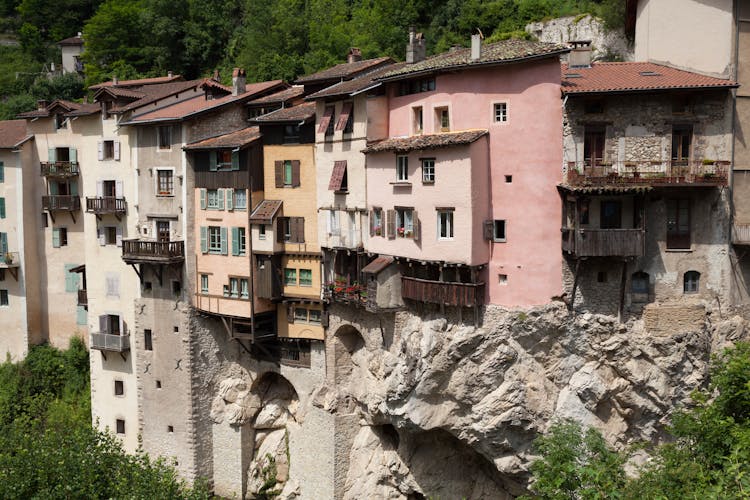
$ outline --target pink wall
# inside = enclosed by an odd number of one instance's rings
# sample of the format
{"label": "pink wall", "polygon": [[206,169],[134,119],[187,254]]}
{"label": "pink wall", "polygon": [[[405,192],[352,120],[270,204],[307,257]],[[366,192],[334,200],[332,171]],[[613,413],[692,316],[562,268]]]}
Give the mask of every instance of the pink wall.
{"label": "pink wall", "polygon": [[[403,96],[395,96],[396,84],[390,87],[389,137],[412,135],[413,106],[423,106],[424,133],[437,133],[434,108],[448,106],[452,130],[485,129],[490,130],[489,143],[490,172],[489,176],[490,196],[489,205],[484,208],[485,218],[506,220],[507,243],[488,243],[482,239],[480,223],[474,225],[472,250],[484,245],[490,253],[486,275],[489,302],[508,306],[524,306],[548,303],[551,297],[561,293],[562,261],[560,239],[561,205],[555,186],[562,181],[562,116],[560,92],[560,66],[557,57],[543,60],[484,69],[480,68],[436,77],[436,91]],[[507,102],[508,121],[495,123],[493,115],[495,102]],[[377,191],[371,193],[370,160],[368,156],[368,205],[378,205]],[[499,273],[507,276],[506,284],[500,284]],[[476,203],[481,204],[481,195],[477,192]],[[376,250],[398,255],[398,251]],[[478,178],[474,183],[479,190],[481,185]],[[512,176],[512,182],[506,182],[506,175]],[[483,207],[477,206],[474,212],[481,212]],[[462,184],[455,184],[456,194]]]}

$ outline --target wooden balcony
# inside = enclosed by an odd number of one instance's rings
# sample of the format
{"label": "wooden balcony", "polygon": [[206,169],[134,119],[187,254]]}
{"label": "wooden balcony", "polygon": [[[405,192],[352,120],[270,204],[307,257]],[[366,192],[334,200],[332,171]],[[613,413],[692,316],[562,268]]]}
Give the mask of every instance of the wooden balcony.
{"label": "wooden balcony", "polygon": [[484,282],[476,283],[442,282],[402,276],[402,298],[409,299],[429,303],[468,307],[479,306],[484,304],[485,291],[485,286]]}
{"label": "wooden balcony", "polygon": [[732,230],[732,243],[736,245],[750,245],[750,224],[734,223]]}
{"label": "wooden balcony", "polygon": [[577,257],[620,257],[643,256],[644,252],[645,231],[641,229],[580,229],[562,228],[562,251]]}
{"label": "wooden balcony", "polygon": [[79,166],[77,162],[65,161],[56,161],[54,162],[40,162],[41,170],[41,175],[47,177],[64,178],[79,176]]}
{"label": "wooden balcony", "polygon": [[123,260],[129,264],[149,263],[158,264],[167,264],[180,263],[184,261],[184,241],[170,241],[134,240],[123,240],[122,255]]}
{"label": "wooden balcony", "polygon": [[80,306],[86,306],[88,305],[87,298],[87,290],[85,289],[79,289],[77,293],[77,305]]}
{"label": "wooden balcony", "polygon": [[99,333],[93,333],[91,337],[91,343],[90,348],[105,351],[118,352],[122,353],[130,350],[129,341],[129,335],[119,335]]}
{"label": "wooden balcony", "polygon": [[126,202],[125,198],[109,197],[86,197],[86,211],[89,213],[93,213],[98,216],[101,215],[112,214],[118,216],[124,215],[126,212]]}
{"label": "wooden balcony", "polygon": [[56,211],[69,211],[71,212],[80,210],[81,206],[79,196],[75,195],[43,195],[42,200],[43,209],[49,212]]}
{"label": "wooden balcony", "polygon": [[712,187],[728,185],[728,177],[730,169],[730,162],[726,161],[709,162],[697,161],[642,161],[638,162],[617,162],[609,164],[593,164],[589,162],[568,162],[567,184],[573,186],[600,186],[604,185],[631,186],[676,187],[683,186],[703,186]]}

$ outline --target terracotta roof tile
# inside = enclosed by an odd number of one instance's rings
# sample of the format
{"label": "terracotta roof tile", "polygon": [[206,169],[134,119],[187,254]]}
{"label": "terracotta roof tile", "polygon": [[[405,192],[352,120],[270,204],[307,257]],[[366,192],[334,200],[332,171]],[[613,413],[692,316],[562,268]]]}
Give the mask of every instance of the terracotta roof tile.
{"label": "terracotta roof tile", "polygon": [[95,94],[96,98],[103,93],[108,93],[115,97],[121,97],[137,99],[145,97],[146,93],[141,91],[129,88],[110,87],[106,87],[98,90]]}
{"label": "terracotta roof tile", "polygon": [[405,65],[407,63],[397,63],[379,67],[374,70],[358,76],[350,80],[346,80],[335,84],[319,91],[305,98],[310,100],[327,97],[350,95],[360,92],[369,88],[379,86],[381,83],[374,81],[378,78],[389,72],[394,71]]}
{"label": "terracotta roof tile", "polygon": [[57,45],[64,46],[75,46],[82,45],[84,44],[83,39],[81,36],[73,36],[75,37],[70,37],[57,42]]}
{"label": "terracotta roof tile", "polygon": [[545,57],[552,57],[570,51],[569,47],[559,44],[512,39],[482,45],[480,58],[476,60],[471,60],[471,48],[460,48],[432,56],[416,63],[405,64],[387,73],[380,78],[384,81],[401,79],[424,73],[430,73],[461,68],[461,69],[514,62]]}
{"label": "terracotta roof tile", "polygon": [[738,87],[737,83],[730,80],[715,78],[658,64],[645,62],[595,62],[589,67],[579,67],[569,68],[567,64],[561,64],[562,88],[562,94],[575,94],[642,91],[655,90],[713,88],[729,88]]}
{"label": "terracotta roof tile", "polygon": [[230,93],[232,92],[232,87],[227,86],[220,83],[212,78],[206,78],[201,85],[202,89],[204,87],[215,88],[219,89],[225,92]]}
{"label": "terracotta roof tile", "polygon": [[484,129],[479,130],[473,130],[414,136],[399,138],[392,138],[370,145],[363,150],[364,153],[389,152],[406,153],[404,152],[436,149],[469,144],[474,142],[489,132]]}
{"label": "terracotta roof tile", "polygon": [[168,76],[139,79],[118,81],[116,85],[113,81],[102,82],[89,87],[90,90],[95,90],[100,88],[113,86],[118,87],[135,87],[139,86],[164,83],[168,83],[183,80],[182,75],[171,75],[173,76]]}
{"label": "terracotta roof tile", "polygon": [[316,106],[314,102],[307,102],[298,105],[280,109],[255,118],[255,121],[259,123],[297,122],[305,121],[315,116]]}
{"label": "terracotta roof tile", "polygon": [[175,94],[198,87],[203,80],[193,80],[189,81],[178,81],[162,84],[154,84],[131,89],[144,94],[141,98],[116,109],[112,109],[111,112],[116,113],[120,113],[127,112]]}
{"label": "terracotta roof tile", "polygon": [[249,223],[255,223],[270,224],[281,207],[283,202],[280,200],[262,200],[256,207],[251,214],[249,218]]}
{"label": "terracotta roof tile", "polygon": [[241,130],[214,137],[191,143],[185,146],[183,150],[200,150],[222,148],[240,148],[255,141],[261,137],[258,127],[248,127]]}
{"label": "terracotta roof tile", "polygon": [[65,116],[84,116],[97,113],[101,111],[101,105],[98,103],[83,103],[80,107],[65,114]]}
{"label": "terracotta roof tile", "polygon": [[5,149],[15,148],[18,145],[33,136],[27,133],[27,124],[25,120],[8,120],[4,121],[0,121],[0,148]]}
{"label": "terracotta roof tile", "polygon": [[50,116],[51,112],[57,108],[62,108],[63,112],[66,113],[79,109],[84,105],[80,103],[59,99],[54,101],[47,105],[45,109],[37,109],[32,111],[21,113],[16,117],[21,118],[33,118],[46,117]]}
{"label": "terracotta roof tile", "polygon": [[249,105],[256,105],[269,104],[284,103],[304,95],[304,86],[296,85],[287,89],[265,96],[252,100],[247,103]]}
{"label": "terracotta roof tile", "polygon": [[339,64],[327,69],[299,78],[295,83],[303,84],[316,83],[321,83],[332,80],[349,79],[361,73],[385,64],[392,63],[392,59],[387,56],[378,58]]}
{"label": "terracotta roof tile", "polygon": [[389,266],[394,261],[393,257],[387,256],[379,256],[369,263],[362,269],[361,273],[373,274],[377,274]]}

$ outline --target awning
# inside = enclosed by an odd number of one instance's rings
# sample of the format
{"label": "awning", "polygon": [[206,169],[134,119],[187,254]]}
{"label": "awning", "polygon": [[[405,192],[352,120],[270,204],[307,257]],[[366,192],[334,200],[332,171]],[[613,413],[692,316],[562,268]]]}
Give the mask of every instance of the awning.
{"label": "awning", "polygon": [[280,200],[262,200],[253,211],[249,218],[249,223],[264,224],[271,224],[272,221],[281,207],[283,202]]}

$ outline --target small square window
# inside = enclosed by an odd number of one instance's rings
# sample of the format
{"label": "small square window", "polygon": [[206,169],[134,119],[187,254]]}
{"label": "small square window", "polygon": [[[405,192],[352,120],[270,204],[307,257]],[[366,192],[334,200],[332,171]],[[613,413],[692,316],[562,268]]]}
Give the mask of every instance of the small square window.
{"label": "small square window", "polygon": [[508,279],[508,278],[507,274],[498,274],[498,281],[500,285],[507,285]]}
{"label": "small square window", "polygon": [[294,320],[297,321],[301,321],[306,322],[308,318],[308,310],[305,308],[299,307],[295,307],[294,310]]}
{"label": "small square window", "polygon": [[175,333],[179,333],[179,327],[177,326],[173,326],[173,332]]}
{"label": "small square window", "polygon": [[505,182],[508,183],[512,183],[513,178],[512,175],[505,175]]}
{"label": "small square window", "polygon": [[114,383],[114,395],[119,396],[123,395],[124,393],[124,382],[121,380],[115,380]]}
{"label": "small square window", "polygon": [[497,242],[506,242],[506,220],[493,220],[493,240]]}
{"label": "small square window", "polygon": [[178,280],[173,280],[172,283],[172,292],[174,296],[179,296],[181,293],[181,282]]}
{"label": "small square window", "polygon": [[123,419],[116,419],[116,433],[119,434],[125,434],[125,420]]}
{"label": "small square window", "polygon": [[152,351],[153,349],[152,338],[152,330],[148,329],[144,329],[144,349],[148,351]]}
{"label": "small square window", "polygon": [[265,240],[266,238],[266,225],[261,224],[260,226],[259,224],[259,239],[261,240]]}
{"label": "small square window", "polygon": [[439,240],[449,240],[454,238],[454,225],[453,223],[454,215],[454,210],[437,210],[437,220],[438,224],[437,231]]}
{"label": "small square window", "polygon": [[297,270],[292,268],[284,268],[284,279],[285,285],[292,286],[297,286]]}
{"label": "small square window", "polygon": [[607,281],[607,272],[605,271],[599,271],[597,274],[597,282],[602,283],[606,283]]}
{"label": "small square window", "polygon": [[0,289],[0,306],[8,306],[9,304],[9,297],[8,290],[6,289]]}
{"label": "small square window", "polygon": [[171,149],[171,126],[168,125],[164,126],[158,126],[158,149],[162,150],[166,150]]}
{"label": "small square window", "polygon": [[162,388],[162,384],[160,380],[156,380],[155,383],[155,385],[157,389],[161,389]]}
{"label": "small square window", "polygon": [[508,120],[507,103],[494,103],[494,122],[507,122]]}
{"label": "small square window", "polygon": [[208,294],[209,278],[210,277],[206,274],[201,274],[200,277],[201,289],[201,293],[204,294]]}
{"label": "small square window", "polygon": [[104,140],[102,146],[102,160],[109,160],[114,159],[115,154],[114,141],[112,140]]}
{"label": "small square window", "polygon": [[308,287],[312,285],[312,270],[308,269],[299,269],[299,285]]}
{"label": "small square window", "polygon": [[167,432],[169,433],[173,433],[174,431],[174,427],[172,425],[168,425],[170,426],[167,426]]}
{"label": "small square window", "polygon": [[152,289],[152,282],[148,281],[144,281],[146,282],[143,282],[143,287],[144,291],[151,291]]}

